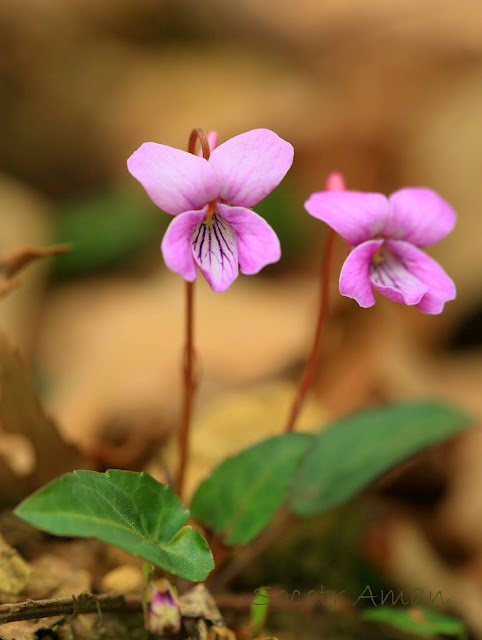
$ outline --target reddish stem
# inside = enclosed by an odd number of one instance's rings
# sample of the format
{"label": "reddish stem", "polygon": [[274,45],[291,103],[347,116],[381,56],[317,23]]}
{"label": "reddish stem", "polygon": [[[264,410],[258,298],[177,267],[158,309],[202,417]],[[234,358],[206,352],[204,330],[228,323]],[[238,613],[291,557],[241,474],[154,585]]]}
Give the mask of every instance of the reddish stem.
{"label": "reddish stem", "polygon": [[331,265],[334,249],[336,233],[330,228],[327,237],[321,272],[321,283],[320,302],[318,318],[313,343],[295,399],[292,406],[290,416],[285,431],[289,432],[293,431],[307,393],[312,383],[315,371],[320,349],[321,340],[328,309]]}
{"label": "reddish stem", "polygon": [[[194,374],[194,347],[193,332],[194,316],[193,312],[194,306],[194,282],[186,282],[186,336],[183,371],[183,384],[184,390],[182,419],[179,434],[179,464],[175,487],[177,494],[182,498],[184,490],[186,471],[189,459],[189,441],[193,399],[196,385]],[[188,146],[188,153],[196,154],[196,144],[199,139],[201,145],[203,157],[207,160],[210,155],[209,143],[206,135],[202,129],[193,129],[190,135]]]}
{"label": "reddish stem", "polygon": [[179,465],[175,488],[178,495],[182,497],[184,490],[185,478],[189,455],[189,439],[193,399],[195,388],[195,382],[193,370],[194,359],[193,338],[193,316],[194,294],[194,282],[186,282],[186,340],[184,357],[183,378],[184,393],[182,419],[179,434]]}

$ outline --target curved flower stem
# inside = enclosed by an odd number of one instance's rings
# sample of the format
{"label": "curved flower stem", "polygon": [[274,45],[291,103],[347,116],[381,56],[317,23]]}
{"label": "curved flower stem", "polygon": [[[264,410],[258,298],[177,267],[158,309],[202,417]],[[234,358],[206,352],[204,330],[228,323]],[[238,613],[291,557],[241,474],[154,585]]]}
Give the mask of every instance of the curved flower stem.
{"label": "curved flower stem", "polygon": [[[196,386],[196,382],[194,374],[194,361],[195,357],[193,333],[194,315],[194,282],[186,282],[186,336],[183,371],[183,381],[184,391],[182,420],[179,432],[179,465],[175,485],[176,492],[182,498],[184,488],[186,471],[189,459],[189,440],[191,419],[193,398]],[[200,141],[203,157],[207,160],[210,155],[209,143],[206,135],[202,129],[197,128],[192,130],[189,138],[188,153],[196,154],[196,142]]]}
{"label": "curved flower stem", "polygon": [[330,229],[328,233],[322,265],[321,276],[321,283],[320,302],[317,325],[312,346],[296,396],[292,406],[288,422],[285,431],[289,432],[293,431],[307,393],[312,383],[318,358],[323,330],[327,314],[329,298],[329,291],[331,264],[333,255],[336,232]]}
{"label": "curved flower stem", "polygon": [[199,139],[199,143],[200,141],[202,151],[202,155],[204,159],[209,160],[210,154],[210,149],[208,139],[204,131],[199,128],[195,128],[197,129],[193,129],[190,135],[188,146],[188,152],[196,155],[196,144]]}

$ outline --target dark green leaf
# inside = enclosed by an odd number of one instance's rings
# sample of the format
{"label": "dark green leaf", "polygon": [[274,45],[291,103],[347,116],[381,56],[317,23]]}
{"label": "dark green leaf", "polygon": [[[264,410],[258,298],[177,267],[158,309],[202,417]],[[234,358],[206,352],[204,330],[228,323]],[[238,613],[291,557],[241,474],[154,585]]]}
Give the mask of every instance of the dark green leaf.
{"label": "dark green leaf", "polygon": [[131,553],[136,554],[171,573],[192,581],[203,581],[214,566],[211,552],[205,540],[194,528],[184,526],[190,514],[171,488],[161,484],[145,473],[140,474],[128,471],[108,470],[106,474],[82,470],[67,474],[49,484],[22,502],[16,509],[16,514],[31,524],[56,535],[94,537],[117,546]]}
{"label": "dark green leaf", "polygon": [[80,200],[68,202],[62,205],[58,214],[55,232],[55,236],[59,241],[72,243],[74,251],[53,260],[54,276],[67,277],[107,268],[116,264],[123,264],[140,250],[148,246],[150,242],[159,243],[168,220],[149,200],[143,193],[136,197],[129,192],[111,191]]}
{"label": "dark green leaf", "polygon": [[209,478],[200,484],[192,500],[191,508],[193,516],[216,532],[224,534],[224,542],[229,545],[246,544],[262,531],[284,500],[295,472],[302,458],[313,441],[314,437],[308,434],[292,433],[269,438],[222,462]]}
{"label": "dark green leaf", "polygon": [[310,516],[324,511],[346,501],[392,467],[423,449],[451,437],[468,426],[468,418],[457,409],[426,402],[422,403],[383,407],[345,418],[322,430],[313,447],[302,463],[294,480],[289,500],[292,511],[303,516]]}

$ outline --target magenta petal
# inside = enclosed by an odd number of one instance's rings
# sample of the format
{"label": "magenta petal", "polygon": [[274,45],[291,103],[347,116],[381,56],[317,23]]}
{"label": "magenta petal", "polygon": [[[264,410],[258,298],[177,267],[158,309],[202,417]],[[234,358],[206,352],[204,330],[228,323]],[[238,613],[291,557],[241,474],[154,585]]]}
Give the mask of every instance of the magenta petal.
{"label": "magenta petal", "polygon": [[445,237],[454,227],[456,220],[456,214],[450,205],[435,192],[427,188],[404,188],[393,193],[389,198],[391,206],[391,211],[387,226],[384,231],[384,235],[396,240],[404,240],[420,247],[431,246]]}
{"label": "magenta petal", "polygon": [[248,275],[256,274],[268,264],[277,262],[281,256],[281,249],[279,240],[276,234],[269,224],[260,216],[251,210],[240,207],[232,207],[218,203],[216,207],[222,217],[230,223],[236,231],[238,256],[241,272]]}
{"label": "magenta petal", "polygon": [[256,129],[237,136],[223,143],[212,152],[209,163],[219,179],[220,191],[220,197],[233,205],[248,207],[254,206],[264,198],[280,183],[292,164],[294,152],[292,145],[282,139],[273,132],[267,129]]}
{"label": "magenta petal", "polygon": [[313,193],[304,205],[309,214],[323,221],[354,246],[373,238],[381,232],[387,224],[389,213],[389,204],[387,198],[381,194],[350,191],[323,191]]}
{"label": "magenta petal", "polygon": [[401,256],[388,250],[390,246],[383,251],[381,262],[377,264],[373,261],[370,266],[370,278],[373,285],[378,291],[392,300],[401,304],[410,305],[418,304],[429,288],[415,276],[408,268]]}
{"label": "magenta petal", "polygon": [[211,287],[215,291],[225,291],[237,277],[238,273],[237,234],[233,227],[217,213],[216,213],[205,222],[201,221],[193,230],[190,241],[194,258]]}
{"label": "magenta petal", "polygon": [[455,298],[456,294],[455,284],[438,263],[414,246],[409,243],[401,241],[387,241],[387,245],[392,253],[402,260],[408,271],[427,287],[427,291],[423,296],[417,306],[420,311],[431,314],[439,314],[443,309],[444,303]]}
{"label": "magenta petal", "polygon": [[142,185],[153,202],[165,212],[176,215],[186,211],[198,209],[218,197],[218,181],[211,167],[207,161],[195,155],[168,146],[155,143],[147,142],[131,155],[127,162],[128,170]]}
{"label": "magenta petal", "polygon": [[195,280],[197,274],[191,244],[191,236],[194,229],[204,217],[208,210],[208,205],[199,211],[190,211],[177,215],[171,222],[164,236],[161,246],[162,251],[165,262],[169,269],[183,276],[186,280],[191,282]]}
{"label": "magenta petal", "polygon": [[377,240],[370,240],[361,244],[352,250],[344,263],[340,274],[339,287],[341,295],[353,298],[357,301],[360,306],[365,308],[373,306],[375,300],[372,289],[369,272],[371,260],[376,252],[383,245],[383,239]]}

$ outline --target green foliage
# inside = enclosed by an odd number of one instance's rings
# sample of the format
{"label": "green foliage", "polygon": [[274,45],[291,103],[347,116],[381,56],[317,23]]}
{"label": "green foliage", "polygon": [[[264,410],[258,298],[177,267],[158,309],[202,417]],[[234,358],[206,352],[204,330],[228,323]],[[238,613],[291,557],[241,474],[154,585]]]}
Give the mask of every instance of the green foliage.
{"label": "green foliage", "polygon": [[64,204],[58,214],[55,233],[56,239],[60,242],[70,242],[73,246],[73,252],[54,258],[53,265],[54,274],[58,277],[69,277],[106,268],[124,261],[146,246],[156,237],[160,243],[168,219],[142,195],[139,199],[121,191],[114,191]]}
{"label": "green foliage", "polygon": [[348,500],[380,476],[407,458],[426,448],[449,438],[468,426],[468,418],[456,409],[428,402],[381,407],[342,419],[322,430],[297,472],[289,498],[290,508],[300,516],[311,516],[327,510]]}
{"label": "green foliage", "polygon": [[256,588],[256,595],[250,607],[250,625],[251,637],[257,637],[263,629],[265,624],[269,609],[269,601],[270,601],[268,589],[265,587]]}
{"label": "green foliage", "polygon": [[429,402],[377,408],[340,420],[326,427],[317,435],[290,433],[267,439],[224,461],[196,490],[191,507],[193,515],[203,523],[224,536],[224,542],[229,545],[246,544],[262,531],[281,504],[287,500],[292,511],[301,516],[312,516],[326,511],[347,501],[384,473],[402,461],[423,449],[449,438],[468,426],[468,418],[458,410]]}
{"label": "green foliage", "polygon": [[300,202],[301,198],[290,188],[289,180],[284,180],[279,186],[255,207],[255,211],[267,221],[277,233],[283,248],[283,261],[269,268],[278,270],[289,268],[295,263],[305,259],[311,246],[316,246],[314,240],[315,236],[310,232],[311,224],[310,217],[306,215]]}
{"label": "green foliage", "polygon": [[313,436],[307,434],[293,433],[270,438],[252,446],[242,452],[223,461],[208,479],[201,483],[192,499],[191,508],[193,516],[218,533],[224,533],[224,542],[229,545],[246,544],[261,532],[284,500],[294,474],[307,450],[313,443]]}
{"label": "green foliage", "polygon": [[389,606],[385,607],[371,608],[362,612],[362,619],[373,622],[377,622],[393,626],[404,632],[416,634],[420,636],[435,637],[441,636],[460,639],[461,640],[466,637],[466,630],[464,624],[455,618],[434,611],[426,608],[418,608],[413,607],[407,608]]}
{"label": "green foliage", "polygon": [[94,537],[117,546],[148,561],[169,572],[191,581],[203,581],[214,566],[213,558],[206,541],[196,530],[184,525],[188,519],[189,513],[171,488],[159,483],[147,474],[115,470],[109,470],[105,474],[82,470],[67,474],[52,482],[22,502],[15,511],[18,516],[41,529],[57,535],[89,537]]}

